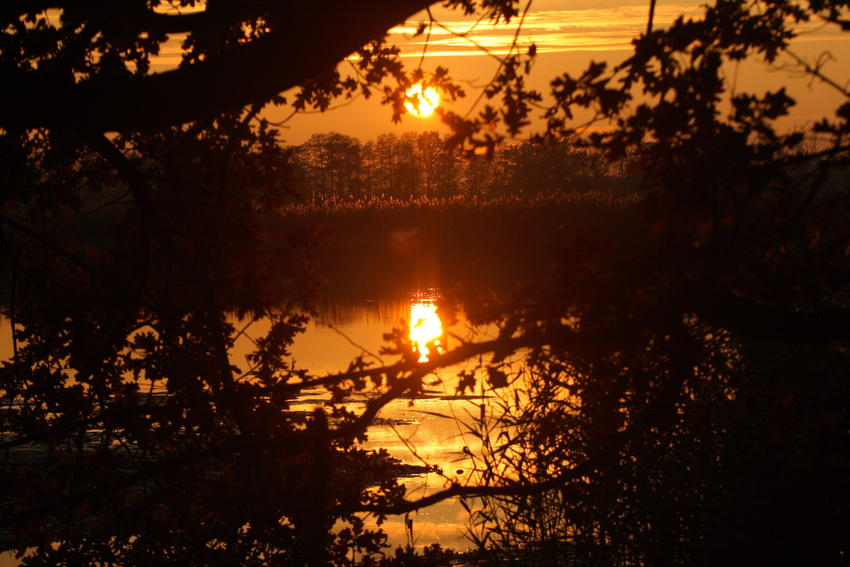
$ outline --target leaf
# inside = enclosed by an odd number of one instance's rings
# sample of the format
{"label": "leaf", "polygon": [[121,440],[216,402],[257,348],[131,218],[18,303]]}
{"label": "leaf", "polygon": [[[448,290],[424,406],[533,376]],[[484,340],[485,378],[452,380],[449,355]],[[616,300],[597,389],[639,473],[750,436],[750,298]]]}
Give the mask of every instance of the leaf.
{"label": "leaf", "polygon": [[499,369],[491,366],[487,368],[488,374],[488,382],[491,387],[495,389],[505,388],[509,383],[509,380],[507,374]]}

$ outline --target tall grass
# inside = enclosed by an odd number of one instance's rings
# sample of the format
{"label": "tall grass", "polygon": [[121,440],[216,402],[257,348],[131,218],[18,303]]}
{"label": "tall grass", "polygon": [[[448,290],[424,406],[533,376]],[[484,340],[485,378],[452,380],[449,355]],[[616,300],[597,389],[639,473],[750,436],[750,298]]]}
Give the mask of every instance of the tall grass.
{"label": "tall grass", "polygon": [[461,195],[443,198],[422,196],[403,199],[381,196],[368,196],[360,198],[346,198],[333,194],[314,194],[308,200],[286,206],[281,211],[284,216],[321,218],[354,213],[355,214],[410,214],[421,211],[431,213],[485,211],[492,211],[506,208],[513,211],[536,210],[553,206],[628,208],[637,202],[638,198],[636,194],[624,196],[615,194],[610,191],[590,191],[584,193],[568,192],[509,195],[490,198]]}

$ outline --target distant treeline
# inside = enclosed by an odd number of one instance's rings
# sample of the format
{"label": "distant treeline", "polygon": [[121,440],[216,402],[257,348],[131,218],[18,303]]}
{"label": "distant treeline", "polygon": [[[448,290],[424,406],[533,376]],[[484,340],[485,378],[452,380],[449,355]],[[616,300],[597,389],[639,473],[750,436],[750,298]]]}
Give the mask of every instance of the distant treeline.
{"label": "distant treeline", "polygon": [[408,132],[403,134],[385,133],[365,143],[354,137],[334,132],[314,135],[302,145],[293,147],[293,162],[297,171],[302,195],[314,199],[330,196],[352,200],[374,196],[388,198],[445,198],[459,196],[490,198],[513,195],[529,195],[600,191],[623,195],[633,191],[638,183],[628,157],[614,162],[609,161],[597,150],[564,142],[543,144],[519,143],[498,148],[493,159],[465,159],[457,152],[449,153],[444,150],[444,142],[439,133],[432,131],[420,133]]}

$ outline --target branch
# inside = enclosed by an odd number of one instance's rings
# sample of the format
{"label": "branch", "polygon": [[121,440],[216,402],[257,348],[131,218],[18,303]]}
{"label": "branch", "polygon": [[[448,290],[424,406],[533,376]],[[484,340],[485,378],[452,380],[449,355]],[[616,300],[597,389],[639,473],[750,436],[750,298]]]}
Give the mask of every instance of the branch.
{"label": "branch", "polygon": [[[581,463],[543,481],[537,482],[522,482],[505,480],[510,484],[498,486],[465,486],[453,483],[449,488],[414,501],[405,501],[392,505],[381,505],[363,506],[351,512],[369,512],[384,515],[398,515],[422,509],[450,498],[463,497],[519,496],[539,494],[557,488],[564,489],[569,483],[577,481],[613,464],[627,444],[639,434],[646,431],[648,427],[656,425],[656,415],[654,410],[658,409],[659,403],[648,404],[647,410],[627,429],[613,436],[607,443]],[[671,428],[674,423],[668,423],[658,428],[659,432]],[[678,381],[674,380],[670,382],[679,385]],[[662,398],[656,401],[668,402]]]}
{"label": "branch", "polygon": [[[682,395],[684,383],[693,378],[696,364],[696,347],[683,322],[671,313],[663,326],[664,332],[669,333],[672,339],[669,348],[669,364],[666,375],[651,400],[627,427],[610,436],[596,451],[590,451],[585,461],[540,482],[523,482],[504,477],[505,485],[495,486],[489,485],[465,486],[454,483],[446,489],[415,501],[405,501],[392,505],[367,505],[353,511],[366,511],[383,515],[396,515],[415,511],[454,497],[518,496],[539,494],[557,488],[567,491],[569,483],[579,481],[616,464],[619,456],[629,443],[640,435],[652,430],[652,435],[661,435],[675,427],[681,418],[675,410],[678,397]],[[619,333],[615,331],[611,336],[616,338]],[[598,336],[594,341],[602,339]]]}
{"label": "branch", "polygon": [[5,224],[20,233],[30,238],[39,242],[65,259],[70,263],[87,272],[91,272],[91,267],[81,260],[54,242],[23,225],[5,216],[0,215],[0,224]]}
{"label": "branch", "polygon": [[656,4],[656,0],[650,0],[650,5],[648,18],[647,25],[647,30],[646,35],[648,36],[652,33],[654,16]]}
{"label": "branch", "polygon": [[792,57],[799,66],[802,67],[804,72],[822,81],[836,90],[846,97],[850,98],[850,92],[846,89],[822,73],[823,62],[819,61],[815,66],[811,65],[792,51],[786,48],[785,52]]}
{"label": "branch", "polygon": [[[155,12],[141,5],[125,3],[114,3],[114,5],[105,4],[97,9],[113,8],[113,11],[132,12],[132,18],[125,18],[135,25],[134,33],[149,32],[156,34],[167,34],[188,33],[196,31],[210,24],[211,18],[208,11],[194,12],[186,14],[164,14]],[[65,11],[74,9],[74,2],[70,0],[5,0],[0,9],[0,23],[8,24],[17,20],[27,14],[36,14],[52,9]]]}
{"label": "branch", "polygon": [[567,327],[560,327],[529,331],[517,336],[478,342],[468,342],[443,354],[432,355],[427,362],[413,363],[404,360],[392,365],[339,373],[285,385],[282,389],[289,395],[288,389],[296,393],[305,388],[334,386],[347,381],[370,380],[377,385],[382,382],[382,376],[399,376],[412,371],[418,376],[423,377],[439,369],[446,368],[480,355],[492,353],[497,361],[505,358],[519,350],[529,348],[542,348],[548,346],[565,347],[583,345],[594,345],[603,340],[619,340],[632,337],[642,330],[666,323],[669,313],[650,312],[634,319],[619,321],[589,329],[577,331]]}
{"label": "branch", "polygon": [[0,6],[0,23],[5,24],[18,20],[22,16],[28,14],[39,13],[51,8],[60,8],[63,3],[61,0],[5,0]]}
{"label": "branch", "polygon": [[210,117],[225,111],[263,101],[330,70],[348,55],[373,39],[383,37],[389,28],[430,4],[430,0],[362,0],[354,3],[341,0],[316,0],[289,6],[271,32],[248,43],[235,46],[222,54],[209,54],[204,60],[168,72],[140,77],[105,78],[73,84],[40,73],[5,69],[0,72],[0,127],[45,127],[84,131],[146,131]]}

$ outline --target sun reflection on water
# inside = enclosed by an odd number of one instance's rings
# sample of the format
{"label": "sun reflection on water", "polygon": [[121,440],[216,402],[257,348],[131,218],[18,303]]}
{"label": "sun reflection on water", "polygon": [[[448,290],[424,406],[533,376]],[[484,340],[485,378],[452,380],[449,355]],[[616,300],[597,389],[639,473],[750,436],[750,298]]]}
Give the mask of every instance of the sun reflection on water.
{"label": "sun reflection on water", "polygon": [[441,322],[437,313],[437,308],[434,301],[415,301],[410,307],[410,332],[409,336],[414,349],[420,354],[418,362],[427,362],[433,349],[438,353],[445,352],[442,338],[444,333]]}

